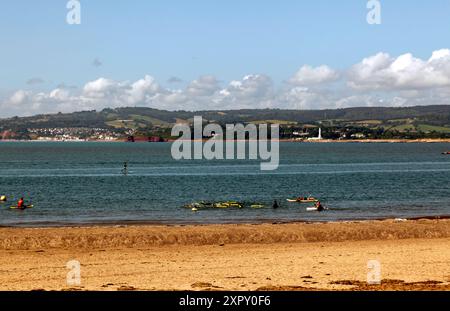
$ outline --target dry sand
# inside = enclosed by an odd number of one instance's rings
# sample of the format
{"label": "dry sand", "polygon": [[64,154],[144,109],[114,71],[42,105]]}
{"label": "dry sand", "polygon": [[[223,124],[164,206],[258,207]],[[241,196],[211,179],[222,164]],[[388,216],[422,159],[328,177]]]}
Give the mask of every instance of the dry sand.
{"label": "dry sand", "polygon": [[[345,290],[450,290],[450,220],[424,220],[398,221],[391,220],[363,222],[274,224],[252,225],[162,226],[119,226],[68,228],[0,228],[0,290],[311,290],[322,289]],[[81,287],[67,285],[66,276],[69,271],[65,264],[71,260],[78,260],[81,265]],[[381,265],[382,285],[367,285],[368,260],[378,260]]]}

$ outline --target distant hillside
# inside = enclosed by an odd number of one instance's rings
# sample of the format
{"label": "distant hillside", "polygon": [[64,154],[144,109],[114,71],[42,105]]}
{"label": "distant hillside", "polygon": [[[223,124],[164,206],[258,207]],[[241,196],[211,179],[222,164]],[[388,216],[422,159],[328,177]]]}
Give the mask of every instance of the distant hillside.
{"label": "distant hillside", "polygon": [[67,139],[77,138],[84,139],[116,139],[134,136],[150,136],[170,138],[170,130],[175,123],[184,122],[192,122],[194,116],[202,116],[206,122],[213,122],[221,124],[240,123],[279,123],[283,129],[281,133],[284,138],[293,138],[300,133],[307,135],[317,135],[317,126],[323,129],[324,137],[335,139],[347,137],[394,138],[421,138],[425,137],[442,138],[450,137],[450,105],[445,106],[423,106],[400,108],[375,107],[319,110],[285,110],[279,109],[204,111],[169,111],[139,107],[132,107],[79,112],[38,115],[30,117],[17,117],[5,119],[0,119],[0,139],[37,139],[44,137]]}
{"label": "distant hillside", "polygon": [[220,123],[253,122],[264,122],[269,120],[288,123],[313,123],[322,121],[338,123],[344,122],[377,121],[382,123],[395,122],[406,125],[415,122],[422,122],[426,124],[437,126],[450,126],[450,105],[443,106],[423,106],[399,108],[374,107],[319,110],[284,110],[280,109],[246,110],[202,111],[193,112],[187,111],[168,111],[149,108],[137,107],[106,109],[99,112],[93,111],[39,115],[28,117],[17,117],[5,119],[0,119],[0,129],[37,128],[66,127],[111,128],[128,128],[132,129],[148,127],[171,127],[175,122],[191,121],[194,116],[201,116],[206,120]]}

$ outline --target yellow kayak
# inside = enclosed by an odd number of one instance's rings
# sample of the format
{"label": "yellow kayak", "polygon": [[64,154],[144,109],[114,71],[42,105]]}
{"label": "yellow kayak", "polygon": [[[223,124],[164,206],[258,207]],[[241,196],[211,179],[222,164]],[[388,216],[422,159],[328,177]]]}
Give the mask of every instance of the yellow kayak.
{"label": "yellow kayak", "polygon": [[251,208],[256,209],[260,209],[266,207],[264,205],[260,204],[255,204],[251,205]]}
{"label": "yellow kayak", "polygon": [[32,208],[35,206],[31,205],[25,205],[24,207],[12,206],[11,205],[10,209],[18,209],[22,210],[30,208]]}

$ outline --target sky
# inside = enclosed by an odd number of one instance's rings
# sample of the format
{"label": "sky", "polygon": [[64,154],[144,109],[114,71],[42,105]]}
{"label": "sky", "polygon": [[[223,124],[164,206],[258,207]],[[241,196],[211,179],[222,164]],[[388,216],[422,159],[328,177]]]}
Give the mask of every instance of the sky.
{"label": "sky", "polygon": [[[404,106],[438,104],[450,104],[450,0],[415,1],[405,0],[347,0],[343,1],[321,0],[308,1],[294,0],[226,0],[183,0],[80,0],[81,24],[67,24],[68,0],[0,0],[0,117],[86,110],[126,106],[142,106],[171,110],[187,110],[259,108],[316,109],[364,106]],[[368,24],[367,17],[374,2],[380,2],[381,24]]]}

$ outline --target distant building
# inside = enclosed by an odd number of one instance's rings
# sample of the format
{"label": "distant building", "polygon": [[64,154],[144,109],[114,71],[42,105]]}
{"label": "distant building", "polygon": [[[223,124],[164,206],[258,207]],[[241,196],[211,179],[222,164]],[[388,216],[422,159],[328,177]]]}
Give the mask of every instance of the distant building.
{"label": "distant building", "polygon": [[304,137],[309,135],[309,132],[300,132],[296,131],[292,133],[294,137],[295,136]]}
{"label": "distant building", "polygon": [[14,133],[11,131],[6,130],[1,133],[1,139],[6,140],[11,139],[15,137],[15,133]]}
{"label": "distant building", "polygon": [[351,137],[354,138],[358,139],[362,139],[366,137],[363,133],[355,133],[357,134],[352,134]]}
{"label": "distant building", "polygon": [[163,138],[159,136],[152,136],[148,137],[144,136],[137,136],[131,135],[133,136],[128,136],[127,141],[130,142],[164,142],[167,141]]}

